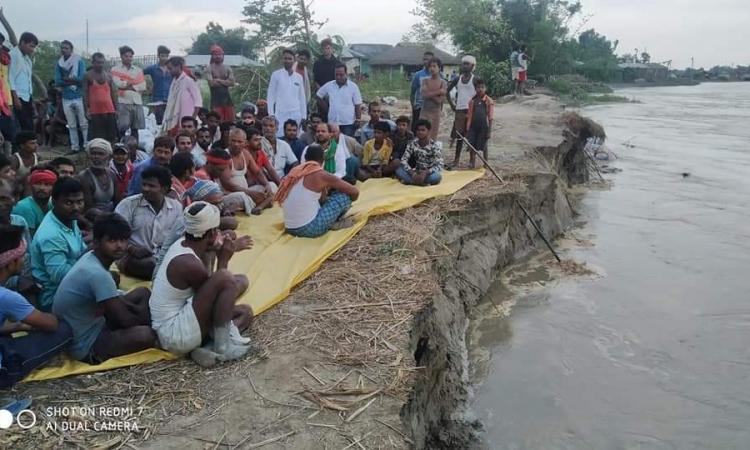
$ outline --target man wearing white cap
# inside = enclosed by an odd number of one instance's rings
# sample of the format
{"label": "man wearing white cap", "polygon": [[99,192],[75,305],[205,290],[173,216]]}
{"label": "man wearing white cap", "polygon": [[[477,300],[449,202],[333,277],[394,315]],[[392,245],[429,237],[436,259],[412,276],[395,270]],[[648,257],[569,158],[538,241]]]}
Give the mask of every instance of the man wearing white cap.
{"label": "man wearing white cap", "polygon": [[[252,248],[252,239],[248,236],[239,237],[229,232],[222,234],[219,229],[220,223],[220,211],[215,205],[199,200],[184,210],[185,235],[171,245],[156,273],[150,303],[152,325],[164,349],[179,354],[190,354],[191,358],[204,367],[212,366],[217,362],[239,359],[250,350],[249,339],[242,337],[233,320],[236,308],[235,303],[238,298],[248,287],[248,279],[243,275],[233,275],[227,268],[229,261],[235,252]],[[202,260],[209,249],[217,249],[217,271],[210,275]],[[212,342],[200,347],[210,334]]]}
{"label": "man wearing white cap", "polygon": [[85,148],[89,159],[90,167],[80,172],[77,177],[83,186],[84,198],[84,212],[96,208],[98,213],[110,212],[114,211],[115,182],[113,174],[109,171],[109,167],[113,152],[112,146],[107,140],[100,138],[94,138],[86,144]]}
{"label": "man wearing white cap", "polygon": [[[449,93],[448,99],[451,107],[455,113],[453,128],[451,135],[451,139],[457,139],[455,151],[455,157],[451,167],[458,168],[460,157],[463,145],[463,141],[458,135],[466,136],[466,120],[468,112],[469,102],[475,94],[474,82],[474,76],[473,72],[476,64],[476,60],[473,56],[467,55],[462,58],[460,70],[461,74],[449,83],[447,89]],[[457,92],[456,103],[450,93],[455,88]]]}

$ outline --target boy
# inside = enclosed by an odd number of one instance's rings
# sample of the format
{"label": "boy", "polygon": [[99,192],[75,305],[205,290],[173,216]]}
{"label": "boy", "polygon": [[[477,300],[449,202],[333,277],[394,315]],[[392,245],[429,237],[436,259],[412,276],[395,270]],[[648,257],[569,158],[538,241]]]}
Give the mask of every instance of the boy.
{"label": "boy", "polygon": [[358,173],[357,177],[360,181],[364,181],[370,178],[379,178],[392,175],[396,167],[391,160],[391,155],[393,151],[392,143],[386,138],[391,129],[387,122],[376,122],[373,127],[374,131],[374,138],[366,141],[363,150],[362,165]]}
{"label": "boy", "polygon": [[440,146],[433,141],[430,137],[431,123],[425,119],[420,119],[415,123],[416,134],[417,138],[408,145],[402,156],[401,164],[396,171],[396,176],[403,184],[420,186],[435,185],[440,183],[442,179],[441,173],[443,166],[443,159]]}
{"label": "boy", "polygon": [[[20,273],[23,266],[28,243],[23,239],[23,228],[18,226],[0,225],[0,324],[5,324],[7,318],[15,321],[0,328],[0,388],[8,388],[25,377],[30,372],[46,362],[66,348],[71,340],[71,330],[67,323],[58,320],[54,315],[37,310],[23,297],[18,293],[1,286],[10,278]],[[22,335],[12,335],[22,331],[26,333]]]}
{"label": "boy", "polygon": [[[478,151],[482,151],[485,162],[488,157],[488,152],[487,143],[491,136],[491,131],[494,114],[494,102],[486,93],[486,83],[477,77],[474,82],[476,91],[476,95],[470,100],[466,124],[467,134],[466,138],[471,146]],[[476,156],[474,151],[470,149],[470,164],[472,168],[476,168]]]}
{"label": "boy", "polygon": [[11,159],[12,166],[15,171],[18,178],[21,182],[25,182],[25,179],[30,172],[31,168],[38,163],[37,147],[38,147],[36,132],[30,131],[19,131],[15,137],[16,144],[18,150]]}
{"label": "boy", "polygon": [[128,185],[133,174],[134,166],[129,157],[129,152],[126,146],[121,143],[116,143],[113,148],[112,158],[109,169],[114,179],[115,187],[114,199],[115,205],[125,198]]}

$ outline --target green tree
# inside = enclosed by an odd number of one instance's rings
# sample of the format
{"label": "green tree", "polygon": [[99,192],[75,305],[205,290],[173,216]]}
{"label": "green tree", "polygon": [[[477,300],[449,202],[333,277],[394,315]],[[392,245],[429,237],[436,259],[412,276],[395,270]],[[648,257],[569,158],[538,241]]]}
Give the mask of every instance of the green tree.
{"label": "green tree", "polygon": [[312,10],[312,2],[307,3],[303,0],[248,0],[242,12],[245,17],[244,22],[259,28],[252,36],[253,40],[257,42],[260,47],[271,47],[281,44],[296,44],[301,43],[310,48],[314,47],[312,40],[313,33],[320,29],[328,20],[319,21],[315,19]]}
{"label": "green tree", "polygon": [[435,38],[449,37],[453,44],[463,52],[472,54],[478,58],[477,70],[481,73],[491,71],[481,76],[489,78],[487,87],[495,94],[503,93],[504,87],[509,85],[509,69],[508,58],[514,43],[526,43],[530,57],[529,76],[544,80],[551,75],[577,73],[582,66],[584,73],[597,79],[605,79],[613,74],[616,61],[614,54],[615,45],[592,30],[582,33],[582,39],[571,35],[567,25],[581,12],[582,6],[579,1],[557,0],[461,0],[418,0],[418,5],[413,13],[424,19],[406,39],[428,36]]}
{"label": "green tree", "polygon": [[40,41],[34,53],[33,60],[33,71],[45,84],[54,79],[55,67],[60,56],[60,41]]}
{"label": "green tree", "polygon": [[192,45],[187,51],[192,54],[209,54],[211,46],[215,44],[220,46],[228,54],[240,54],[249,58],[257,58],[258,43],[250,37],[247,29],[240,27],[229,29],[224,29],[220,24],[213,22],[209,22],[206,27],[205,31],[199,34],[193,41]]}

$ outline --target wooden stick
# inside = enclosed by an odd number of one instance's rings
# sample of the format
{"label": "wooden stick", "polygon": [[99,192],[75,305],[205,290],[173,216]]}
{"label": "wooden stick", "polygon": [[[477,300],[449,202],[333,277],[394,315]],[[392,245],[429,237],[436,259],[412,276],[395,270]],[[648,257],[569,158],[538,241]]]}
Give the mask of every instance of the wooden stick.
{"label": "wooden stick", "polygon": [[[561,259],[539,227],[517,197],[515,201],[537,232],[556,259],[560,264]],[[454,130],[460,139],[467,144],[467,146],[485,165],[496,178],[503,184],[505,184],[505,182],[497,173],[472,144],[458,131]]]}
{"label": "wooden stick", "polygon": [[290,436],[296,433],[296,429],[285,434],[272,438],[253,444],[249,444],[247,448],[250,449],[258,448],[274,442],[276,442],[280,440]]}
{"label": "wooden stick", "polygon": [[344,421],[346,422],[350,422],[352,421],[368,408],[371,404],[377,400],[377,398],[373,398],[366,404],[365,405],[354,412]]}
{"label": "wooden stick", "polygon": [[346,450],[354,446],[355,444],[361,447],[363,446],[359,443],[368,437],[373,432],[369,432],[360,438],[356,439],[355,438],[353,442],[342,449],[342,450]]}

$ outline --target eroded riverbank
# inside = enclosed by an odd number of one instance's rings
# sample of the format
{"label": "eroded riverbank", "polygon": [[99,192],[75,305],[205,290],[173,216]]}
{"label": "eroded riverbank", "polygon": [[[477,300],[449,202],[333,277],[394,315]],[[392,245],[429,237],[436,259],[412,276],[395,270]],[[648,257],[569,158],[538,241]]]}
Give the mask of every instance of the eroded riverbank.
{"label": "eroded riverbank", "polygon": [[746,449],[750,436],[746,425],[750,419],[747,369],[750,359],[747,343],[748,318],[746,270],[750,265],[748,235],[750,186],[747,175],[750,165],[748,121],[750,117],[750,84],[707,84],[693,87],[630,89],[618,93],[637,96],[643,103],[587,107],[584,112],[607,128],[608,144],[620,157],[614,164],[620,170],[609,190],[590,190],[576,205],[578,225],[559,244],[564,256],[587,262],[596,275],[572,278],[555,274],[545,260],[524,261],[503,272],[489,295],[495,303],[513,305],[510,316],[495,314],[491,304],[484,304],[473,345],[474,377],[479,384],[473,404],[476,415],[485,425],[485,439],[493,449],[577,449],[626,448],[671,449]]}
{"label": "eroded riverbank", "polygon": [[259,317],[252,332],[268,351],[259,357],[205,371],[182,360],[17,387],[15,395],[32,395],[42,424],[57,420],[43,414],[44,407],[58,404],[132,406],[140,431],[133,433],[90,433],[42,432],[2,435],[0,441],[28,447],[46,442],[63,445],[116,447],[130,444],[153,448],[334,448],[354,447],[377,448],[458,448],[476,445],[475,423],[466,413],[468,378],[465,334],[469,312],[490,285],[496,270],[541,245],[515,202],[520,199],[548,236],[556,236],[572,223],[572,213],[565,193],[569,183],[584,181],[587,175],[581,147],[590,130],[589,122],[561,122],[559,105],[547,96],[497,107],[498,127],[494,132],[492,162],[507,182],[503,186],[487,176],[450,197],[434,200],[407,210],[374,219],[279,306]]}

